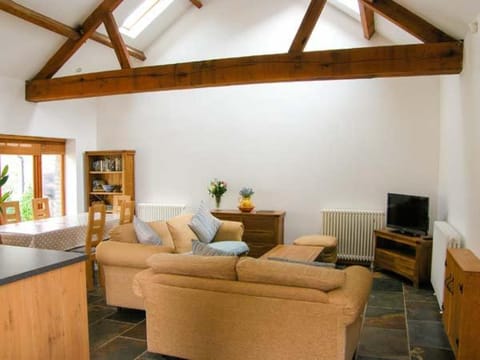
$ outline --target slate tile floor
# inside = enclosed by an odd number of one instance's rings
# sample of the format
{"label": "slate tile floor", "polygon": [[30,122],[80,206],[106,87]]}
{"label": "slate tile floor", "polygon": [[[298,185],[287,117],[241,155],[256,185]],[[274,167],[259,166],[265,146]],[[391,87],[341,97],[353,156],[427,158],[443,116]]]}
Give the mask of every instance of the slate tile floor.
{"label": "slate tile floor", "polygon": [[[454,360],[442,324],[436,300],[431,289],[416,289],[394,275],[375,273],[374,284],[365,315],[365,320],[358,349],[357,360]],[[90,346],[92,360],[173,360],[177,358],[150,353],[146,351],[145,312],[107,306],[101,289],[88,293]]]}
{"label": "slate tile floor", "polygon": [[357,360],[384,360],[388,359],[401,360],[455,360],[444,331],[437,301],[431,288],[414,288],[407,282],[392,274],[375,273],[373,288],[369,300],[365,316],[364,326],[361,335]]}

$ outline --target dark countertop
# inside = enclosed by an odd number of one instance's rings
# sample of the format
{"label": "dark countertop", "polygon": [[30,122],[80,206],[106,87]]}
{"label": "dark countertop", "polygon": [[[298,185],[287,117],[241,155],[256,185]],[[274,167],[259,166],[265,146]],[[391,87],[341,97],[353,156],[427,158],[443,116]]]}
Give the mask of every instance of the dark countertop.
{"label": "dark countertop", "polygon": [[0,285],[4,285],[16,281],[46,272],[85,260],[87,257],[83,254],[53,250],[48,250],[4,245],[0,245]]}

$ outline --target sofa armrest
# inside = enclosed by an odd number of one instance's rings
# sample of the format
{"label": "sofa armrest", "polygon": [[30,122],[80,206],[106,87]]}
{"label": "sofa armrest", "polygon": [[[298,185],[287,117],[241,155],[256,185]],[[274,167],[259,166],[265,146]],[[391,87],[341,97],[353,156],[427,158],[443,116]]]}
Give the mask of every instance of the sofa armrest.
{"label": "sofa armrest", "polygon": [[236,240],[241,241],[243,236],[244,228],[243,224],[241,222],[233,221],[222,221],[222,224],[219,229],[213,241]]}
{"label": "sofa armrest", "polygon": [[137,243],[127,243],[115,241],[104,241],[99,244],[96,249],[96,258],[99,263],[103,265],[107,265],[129,267],[143,269],[148,267],[146,261],[151,255],[159,253],[170,253],[174,251],[171,247],[155,245],[148,245]]}
{"label": "sofa armrest", "polygon": [[343,307],[344,321],[346,325],[353,323],[356,319],[362,315],[370,294],[373,280],[373,274],[367,269],[360,266],[350,266],[344,270],[346,273],[346,279],[345,283],[342,287],[329,292],[328,291],[329,303]]}

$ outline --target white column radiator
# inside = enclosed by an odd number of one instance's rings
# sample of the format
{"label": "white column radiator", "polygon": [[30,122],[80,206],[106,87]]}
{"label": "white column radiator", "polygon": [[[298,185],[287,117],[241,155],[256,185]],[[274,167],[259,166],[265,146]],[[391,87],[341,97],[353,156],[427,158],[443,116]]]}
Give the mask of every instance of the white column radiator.
{"label": "white column radiator", "polygon": [[139,219],[146,221],[151,221],[166,220],[170,218],[175,216],[180,215],[185,211],[186,207],[185,205],[171,205],[152,203],[138,203],[136,207],[136,213]]}
{"label": "white column radiator", "polygon": [[338,258],[345,260],[362,261],[373,261],[374,257],[374,230],[380,229],[385,226],[385,213],[380,211],[356,210],[324,209],[322,211],[323,234],[328,235],[335,236],[338,242],[337,249]]}
{"label": "white column radiator", "polygon": [[441,308],[443,301],[445,266],[446,254],[447,248],[460,248],[462,244],[462,237],[449,223],[441,221],[435,221],[434,224],[432,246],[431,277],[431,282],[440,307]]}

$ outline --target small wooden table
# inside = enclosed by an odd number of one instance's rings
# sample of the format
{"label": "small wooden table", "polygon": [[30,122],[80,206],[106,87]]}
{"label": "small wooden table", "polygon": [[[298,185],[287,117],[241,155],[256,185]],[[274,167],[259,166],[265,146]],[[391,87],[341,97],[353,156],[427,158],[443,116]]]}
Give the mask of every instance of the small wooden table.
{"label": "small wooden table", "polygon": [[304,262],[311,262],[315,261],[324,249],[324,247],[316,246],[285,245],[278,245],[260,257],[262,259],[281,259],[297,261]]}

